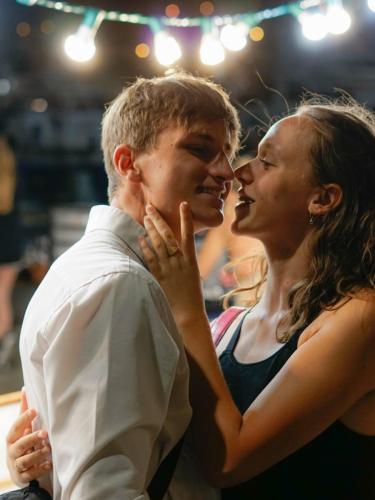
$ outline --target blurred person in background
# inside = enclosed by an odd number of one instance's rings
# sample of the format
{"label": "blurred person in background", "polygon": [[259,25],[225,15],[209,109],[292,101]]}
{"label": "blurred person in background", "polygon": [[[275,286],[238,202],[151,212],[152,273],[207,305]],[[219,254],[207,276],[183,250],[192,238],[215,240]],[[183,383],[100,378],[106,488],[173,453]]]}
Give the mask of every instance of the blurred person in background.
{"label": "blurred person in background", "polygon": [[16,162],[15,155],[5,134],[1,133],[0,138],[0,250],[0,368],[6,366],[11,360],[14,354],[17,341],[17,336],[14,330],[14,323],[12,299],[12,295],[18,272],[18,264],[23,252],[23,246],[21,228],[16,203],[16,187],[17,183],[16,172]]}

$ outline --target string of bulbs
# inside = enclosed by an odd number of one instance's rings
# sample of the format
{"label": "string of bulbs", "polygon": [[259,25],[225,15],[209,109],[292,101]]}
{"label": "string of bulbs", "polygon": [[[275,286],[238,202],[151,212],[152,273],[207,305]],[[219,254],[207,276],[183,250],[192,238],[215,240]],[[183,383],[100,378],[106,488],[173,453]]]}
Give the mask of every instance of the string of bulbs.
{"label": "string of bulbs", "polygon": [[[82,16],[82,21],[76,33],[69,35],[65,41],[64,47],[67,55],[76,62],[84,63],[93,58],[96,50],[95,43],[95,37],[102,22],[107,21],[113,21],[145,25],[149,27],[153,34],[154,54],[159,63],[164,66],[173,66],[182,57],[182,51],[177,39],[167,30],[170,26],[179,28],[200,27],[202,34],[200,49],[200,57],[203,64],[212,66],[224,62],[226,50],[235,52],[243,49],[247,45],[249,30],[264,21],[286,15],[293,15],[301,25],[302,34],[311,41],[319,41],[329,34],[334,35],[340,35],[346,32],[351,26],[351,19],[350,15],[343,5],[342,0],[305,0],[281,5],[277,7],[250,12],[223,16],[197,17],[159,17],[101,9],[71,4],[67,2],[51,0],[15,0],[19,3],[30,7],[37,6],[61,11],[67,14]],[[368,7],[375,12],[375,0],[367,0]]]}

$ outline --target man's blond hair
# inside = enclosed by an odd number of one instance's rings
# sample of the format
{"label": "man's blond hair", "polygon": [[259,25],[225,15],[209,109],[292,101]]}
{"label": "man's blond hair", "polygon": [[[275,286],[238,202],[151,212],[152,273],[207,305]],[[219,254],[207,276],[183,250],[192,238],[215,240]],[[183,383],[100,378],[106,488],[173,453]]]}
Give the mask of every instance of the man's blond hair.
{"label": "man's blond hair", "polygon": [[137,151],[146,151],[156,145],[158,134],[172,123],[189,129],[198,121],[210,122],[220,119],[224,119],[227,129],[231,148],[230,157],[234,157],[239,147],[240,124],[237,111],[231,103],[227,92],[219,85],[207,79],[184,73],[177,73],[169,76],[148,79],[144,78],[138,78],[135,83],[123,89],[121,93],[110,103],[104,114],[102,122],[102,148],[105,167],[108,178],[108,195],[110,201],[118,188],[119,178],[113,164],[113,156],[115,148],[120,144],[125,144]]}

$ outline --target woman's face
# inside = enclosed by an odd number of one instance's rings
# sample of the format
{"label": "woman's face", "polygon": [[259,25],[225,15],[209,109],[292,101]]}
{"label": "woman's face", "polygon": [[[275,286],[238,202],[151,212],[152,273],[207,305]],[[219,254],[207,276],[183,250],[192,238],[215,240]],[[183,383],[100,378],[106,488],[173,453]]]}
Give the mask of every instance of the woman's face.
{"label": "woman's face", "polygon": [[241,185],[239,192],[239,201],[235,209],[235,219],[232,225],[232,230],[237,234],[253,236],[261,240],[265,243],[270,242],[294,241],[303,239],[309,230],[309,215],[308,206],[315,189],[312,177],[312,169],[309,154],[313,138],[313,132],[310,120],[302,115],[294,115],[283,119],[273,125],[259,144],[257,157],[235,171],[235,175]]}

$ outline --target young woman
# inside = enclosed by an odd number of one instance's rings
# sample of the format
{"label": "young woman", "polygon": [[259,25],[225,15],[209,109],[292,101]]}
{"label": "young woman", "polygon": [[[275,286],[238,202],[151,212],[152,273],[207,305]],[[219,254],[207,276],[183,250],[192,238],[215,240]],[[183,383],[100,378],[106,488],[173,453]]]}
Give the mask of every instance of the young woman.
{"label": "young woman", "polygon": [[267,284],[260,301],[239,318],[238,326],[224,337],[215,353],[203,307],[193,241],[189,208],[185,203],[181,208],[180,250],[173,255],[164,242],[173,236],[157,212],[150,207],[146,222],[153,250],[143,240],[143,250],[150,268],[167,294],[191,361],[191,397],[194,413],[192,427],[194,446],[201,465],[210,482],[222,488],[222,499],[375,499],[373,468],[375,453],[375,116],[354,103],[328,103],[312,101],[303,103],[294,114],[274,124],[260,143],[257,157],[234,173],[241,185],[232,228],[235,233],[258,238],[264,244],[268,266]]}
{"label": "young woman", "polygon": [[[143,252],[150,268],[166,292],[185,343],[191,365],[192,440],[199,463],[208,481],[222,489],[222,498],[231,500],[254,499],[369,500],[375,498],[375,483],[372,478],[375,450],[375,116],[353,102],[318,102],[313,100],[302,104],[294,114],[274,124],[260,143],[257,157],[234,173],[241,185],[232,228],[235,233],[258,238],[264,245],[268,268],[266,286],[259,302],[241,314],[224,336],[215,352],[204,308],[194,246],[191,216],[187,203],[181,205],[181,232],[175,236],[154,208],[149,207],[145,222],[153,248],[142,240]],[[40,458],[28,461],[17,442],[30,447],[23,437],[17,441],[13,432],[10,449],[12,467],[25,470],[31,478],[32,467]]]}

